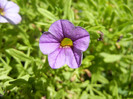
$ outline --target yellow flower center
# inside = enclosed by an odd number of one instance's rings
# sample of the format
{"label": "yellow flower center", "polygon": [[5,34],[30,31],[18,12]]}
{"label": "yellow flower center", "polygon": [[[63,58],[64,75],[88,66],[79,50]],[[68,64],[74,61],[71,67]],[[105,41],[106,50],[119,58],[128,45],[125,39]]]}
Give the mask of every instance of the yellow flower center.
{"label": "yellow flower center", "polygon": [[2,8],[0,8],[0,15],[4,15],[4,12]]}
{"label": "yellow flower center", "polygon": [[64,38],[61,42],[61,46],[63,47],[68,46],[73,46],[73,41],[72,40],[68,38]]}

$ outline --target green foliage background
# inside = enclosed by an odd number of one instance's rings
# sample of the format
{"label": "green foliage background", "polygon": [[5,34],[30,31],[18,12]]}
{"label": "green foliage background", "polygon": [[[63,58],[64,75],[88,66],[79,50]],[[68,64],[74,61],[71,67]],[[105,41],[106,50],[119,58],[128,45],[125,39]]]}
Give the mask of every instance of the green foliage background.
{"label": "green foliage background", "polygon": [[[19,25],[15,26],[7,23],[5,24],[0,23],[0,98],[9,99],[41,99],[41,97],[48,99],[133,99],[133,46],[133,0],[11,0],[20,6],[20,13],[23,19]],[[49,26],[54,22],[60,19],[67,19],[72,22],[76,26],[80,26],[84,28],[89,32],[91,39],[90,45],[88,50],[83,53],[84,54],[82,64],[80,68],[76,69],[70,69],[67,65],[55,70],[50,68],[49,64],[48,66],[47,56],[42,54],[38,47],[39,39],[43,31],[48,31]]]}

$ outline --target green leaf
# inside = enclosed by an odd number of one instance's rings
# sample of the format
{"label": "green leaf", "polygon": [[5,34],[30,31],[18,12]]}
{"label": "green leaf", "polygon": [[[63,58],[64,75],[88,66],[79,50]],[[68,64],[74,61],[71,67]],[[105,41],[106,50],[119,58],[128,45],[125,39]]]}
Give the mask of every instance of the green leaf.
{"label": "green leaf", "polygon": [[22,52],[15,49],[11,49],[13,48],[6,50],[7,53],[11,55],[11,56],[20,60],[21,61],[33,61],[33,58],[28,56]]}
{"label": "green leaf", "polygon": [[98,31],[106,28],[103,26],[99,26],[101,25],[92,27],[89,26],[85,28],[89,31]]}
{"label": "green leaf", "polygon": [[88,86],[90,86],[89,80],[86,81],[82,83],[81,83],[80,87],[85,88]]}
{"label": "green leaf", "polygon": [[105,84],[109,83],[108,79],[101,75],[98,76],[98,81]]}
{"label": "green leaf", "polygon": [[58,93],[56,94],[55,99],[62,99],[64,95],[64,90],[62,89],[56,92]]}
{"label": "green leaf", "polygon": [[100,33],[99,35],[98,33],[93,31],[89,31],[89,33],[91,36],[90,35],[91,39],[92,40],[96,40],[100,37]]}
{"label": "green leaf", "polygon": [[3,75],[9,75],[7,74],[11,71],[12,67],[10,67],[0,56],[0,59],[3,64],[3,68],[0,68],[0,76]]}
{"label": "green leaf", "polygon": [[0,94],[4,95],[4,93],[1,87],[0,88]]}
{"label": "green leaf", "polygon": [[0,80],[8,80],[12,79],[12,78],[6,75],[1,75],[0,78]]}
{"label": "green leaf", "polygon": [[28,84],[29,83],[25,80],[23,79],[17,79],[13,81],[8,82],[11,84],[18,85]]}
{"label": "green leaf", "polygon": [[92,79],[91,83],[97,82],[98,81],[104,84],[108,84],[109,83],[108,79],[101,75],[99,74],[101,73],[96,73],[92,75]]}
{"label": "green leaf", "polygon": [[48,17],[46,18],[53,20],[51,21],[55,21],[59,19],[57,18],[56,17],[56,16],[49,11],[43,8],[39,8],[38,6],[38,10],[44,17]]}
{"label": "green leaf", "polygon": [[110,21],[110,25],[114,23],[113,22],[116,14],[113,10]]}
{"label": "green leaf", "polygon": [[63,75],[66,80],[69,80],[71,76],[71,73],[69,72],[63,72]]}
{"label": "green leaf", "polygon": [[124,4],[123,7],[125,11],[131,15],[133,14],[129,7],[128,6]]}
{"label": "green leaf", "polygon": [[67,19],[69,19],[72,23],[74,20],[74,13],[72,7],[71,9],[72,0],[67,0],[65,1],[64,10],[64,18]]}
{"label": "green leaf", "polygon": [[118,89],[117,82],[114,80],[110,82],[109,90],[111,91],[113,96],[117,97],[117,99],[118,99]]}
{"label": "green leaf", "polygon": [[106,99],[106,97],[95,95],[91,95],[87,96],[90,98],[87,99]]}
{"label": "green leaf", "polygon": [[110,17],[112,11],[112,7],[110,6],[108,6],[105,11],[104,18],[105,21],[107,17]]}
{"label": "green leaf", "polygon": [[88,93],[85,91],[83,91],[82,96],[81,94],[80,99],[88,99],[89,97]]}
{"label": "green leaf", "polygon": [[23,80],[28,81],[30,77],[28,74],[20,77],[18,78],[20,79],[25,79]]}
{"label": "green leaf", "polygon": [[122,55],[110,54],[106,53],[102,52],[104,53],[100,53],[100,56],[104,57],[104,61],[107,63],[116,62],[114,61],[119,61],[122,57]]}

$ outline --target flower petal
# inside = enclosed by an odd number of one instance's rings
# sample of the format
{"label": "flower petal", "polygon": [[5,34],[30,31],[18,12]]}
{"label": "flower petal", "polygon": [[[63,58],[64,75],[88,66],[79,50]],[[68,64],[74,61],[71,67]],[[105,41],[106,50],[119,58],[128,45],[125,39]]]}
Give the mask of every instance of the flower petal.
{"label": "flower petal", "polygon": [[61,20],[61,22],[63,33],[66,38],[71,38],[71,33],[72,31],[75,27],[72,23],[67,20]]}
{"label": "flower petal", "polygon": [[53,35],[49,32],[44,32],[40,38],[39,42],[42,43],[59,43],[58,39]]}
{"label": "flower petal", "polygon": [[67,20],[59,20],[55,22],[50,26],[49,31],[50,32],[60,40],[61,40],[65,37],[69,37],[69,36],[71,32],[74,27],[74,25],[70,22]]}
{"label": "flower petal", "polygon": [[45,32],[45,34],[44,32],[40,38],[39,43],[39,45],[40,49],[43,54],[49,54],[54,51],[58,48],[59,48],[60,44],[56,38],[56,37],[49,33],[50,32]]}
{"label": "flower petal", "polygon": [[83,55],[82,51],[77,50],[79,49],[73,48],[73,52],[78,65],[80,66],[81,64],[81,60],[82,62]]}
{"label": "flower petal", "polygon": [[0,16],[0,23],[8,23],[8,22],[4,17]]}
{"label": "flower petal", "polygon": [[56,69],[62,67],[65,63],[65,53],[63,48],[59,48],[57,49],[53,52],[50,54],[49,54],[48,58],[49,64],[51,68]]}
{"label": "flower petal", "polygon": [[77,26],[76,28],[75,26],[75,30],[74,28],[71,34],[72,37],[74,37],[74,41],[81,38],[89,36],[89,34],[86,30],[81,27]]}
{"label": "flower petal", "polygon": [[5,4],[6,6],[7,1],[8,0],[0,0],[0,8],[4,8]]}
{"label": "flower petal", "polygon": [[88,36],[81,38],[73,42],[74,47],[75,47],[80,50],[83,51],[87,50],[88,46],[89,46],[90,38],[91,37]]}
{"label": "flower petal", "polygon": [[21,16],[17,13],[5,13],[4,17],[12,24],[16,24],[20,23],[22,19],[21,20]]}
{"label": "flower petal", "polygon": [[71,68],[77,68],[81,65],[82,57],[82,52],[76,49],[73,49],[73,50],[70,48],[66,48],[65,50],[66,60],[66,64]]}
{"label": "flower petal", "polygon": [[88,46],[89,46],[90,38],[89,33],[84,29],[80,27],[76,27],[74,31],[73,29],[73,34],[77,34],[74,36],[75,38],[73,43],[74,47],[75,47],[80,50],[83,51],[87,50]]}
{"label": "flower petal", "polygon": [[4,9],[5,13],[10,13],[8,12],[17,13],[19,12],[19,6],[13,2],[11,1],[7,1],[9,2],[5,5]]}

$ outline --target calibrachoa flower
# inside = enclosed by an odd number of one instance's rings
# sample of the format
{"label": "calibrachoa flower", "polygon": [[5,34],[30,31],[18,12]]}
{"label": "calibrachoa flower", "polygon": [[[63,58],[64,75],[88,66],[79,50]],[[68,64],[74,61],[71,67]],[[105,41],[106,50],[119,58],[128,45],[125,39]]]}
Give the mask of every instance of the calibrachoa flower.
{"label": "calibrachoa flower", "polygon": [[13,2],[11,1],[4,0],[0,0],[0,23],[8,23],[9,22],[13,24],[18,24],[21,20],[21,16],[18,14],[19,10],[19,6]]}
{"label": "calibrachoa flower", "polygon": [[77,68],[81,65],[82,57],[82,52],[86,50],[87,50],[88,46],[89,46],[90,38],[89,34],[86,30],[81,27],[78,26],[76,27],[70,22],[67,20],[59,20],[55,22],[50,26],[48,32],[44,32],[40,38],[39,43],[40,50],[41,50],[43,54],[47,54],[48,56],[49,65],[54,69],[59,68],[66,64],[71,68]]}

